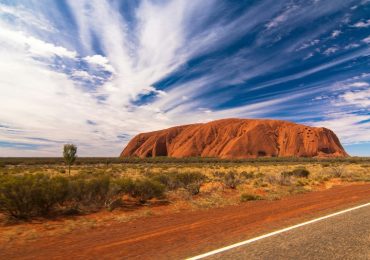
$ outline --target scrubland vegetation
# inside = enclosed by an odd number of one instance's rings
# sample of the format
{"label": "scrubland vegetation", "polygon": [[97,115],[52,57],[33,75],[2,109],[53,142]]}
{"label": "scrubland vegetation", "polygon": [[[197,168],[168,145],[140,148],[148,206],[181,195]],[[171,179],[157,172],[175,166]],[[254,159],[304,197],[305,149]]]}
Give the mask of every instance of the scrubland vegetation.
{"label": "scrubland vegetation", "polygon": [[[145,158],[138,158],[134,157],[130,158],[106,157],[78,157],[75,162],[76,165],[85,165],[108,164],[163,164],[193,164],[197,163],[202,164],[212,164],[216,163],[221,164],[230,163],[234,164],[247,163],[253,163],[251,164],[261,163],[265,164],[272,163],[308,163],[334,163],[332,162],[341,163],[370,163],[370,157],[359,157],[337,158],[320,158],[320,159],[304,157],[264,157],[249,159],[229,159],[207,158],[194,157],[186,158],[153,157]],[[0,166],[9,165],[59,165],[64,163],[64,157],[2,157],[0,159]]]}
{"label": "scrubland vegetation", "polygon": [[370,161],[365,158],[358,158],[323,160],[283,158],[271,158],[252,160],[237,160],[201,159],[197,158],[179,159],[159,158],[142,160],[135,158],[121,161],[117,159],[79,158],[69,176],[60,158],[22,158],[2,158],[0,172],[0,212],[8,219],[20,219],[27,220],[40,217],[47,218],[59,216],[85,214],[101,211],[125,210],[128,205],[135,205],[136,208],[149,206],[159,202],[170,204],[181,202],[189,204],[193,208],[206,208],[238,203],[246,201],[268,199],[278,199],[286,195],[308,191],[332,185],[333,181],[340,182],[361,182],[370,181]]}
{"label": "scrubland vegetation", "polygon": [[20,240],[21,236],[25,236],[27,240],[42,236],[105,225],[112,222],[125,222],[140,217],[181,212],[185,210],[200,210],[261,200],[278,200],[289,195],[330,188],[334,185],[358,182],[370,182],[370,159],[366,158],[327,159],[323,160],[303,158],[266,158],[250,160],[230,160],[190,158],[185,159],[153,158],[143,160],[136,158],[122,160],[115,158],[77,158],[69,174],[62,158],[0,158],[0,241]]}

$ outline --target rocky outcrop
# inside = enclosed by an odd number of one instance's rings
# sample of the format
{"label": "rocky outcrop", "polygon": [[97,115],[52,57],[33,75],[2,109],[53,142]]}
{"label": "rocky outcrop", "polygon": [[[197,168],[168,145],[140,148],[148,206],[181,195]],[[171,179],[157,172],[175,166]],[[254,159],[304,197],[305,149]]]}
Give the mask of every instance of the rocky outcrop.
{"label": "rocky outcrop", "polygon": [[121,153],[120,157],[152,157],[159,156],[180,157],[200,157],[235,158],[278,157],[343,157],[348,156],[334,132],[328,129],[321,127],[311,127],[286,121],[276,120],[252,119],[224,119],[202,124],[195,124],[178,126],[158,131],[139,134],[132,139]]}

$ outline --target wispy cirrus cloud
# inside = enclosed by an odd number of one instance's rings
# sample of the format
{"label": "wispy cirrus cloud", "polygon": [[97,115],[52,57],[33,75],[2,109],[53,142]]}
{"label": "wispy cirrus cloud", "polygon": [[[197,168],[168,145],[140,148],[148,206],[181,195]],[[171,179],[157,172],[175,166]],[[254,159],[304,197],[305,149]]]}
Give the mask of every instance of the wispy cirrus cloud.
{"label": "wispy cirrus cloud", "polygon": [[22,5],[13,6],[0,3],[0,15],[4,18],[13,20],[13,24],[19,27],[26,27],[31,26],[41,30],[44,30],[50,32],[55,32],[57,29],[51,24],[49,22],[44,16],[39,13],[33,13],[28,10]]}
{"label": "wispy cirrus cloud", "polygon": [[81,155],[117,155],[125,142],[137,132],[148,131],[185,123],[200,122],[226,117],[262,117],[279,118],[332,127],[346,144],[370,141],[365,131],[370,130],[367,121],[368,78],[362,75],[370,68],[366,62],[370,53],[367,41],[367,19],[361,10],[369,4],[357,0],[331,1],[258,1],[254,3],[234,3],[218,0],[194,1],[108,1],[88,0],[44,3],[40,1],[20,1],[0,3],[0,84],[2,109],[0,113],[0,155],[59,155],[60,145],[65,142],[73,142],[79,145]]}
{"label": "wispy cirrus cloud", "polygon": [[21,31],[17,31],[6,28],[8,27],[4,23],[0,23],[1,29],[0,33],[0,37],[5,44],[12,48],[17,48],[21,49],[31,55],[44,57],[48,57],[56,55],[57,56],[69,58],[75,58],[77,54],[75,51],[71,51],[61,46],[57,46],[51,43],[46,42],[29,35],[28,35]]}

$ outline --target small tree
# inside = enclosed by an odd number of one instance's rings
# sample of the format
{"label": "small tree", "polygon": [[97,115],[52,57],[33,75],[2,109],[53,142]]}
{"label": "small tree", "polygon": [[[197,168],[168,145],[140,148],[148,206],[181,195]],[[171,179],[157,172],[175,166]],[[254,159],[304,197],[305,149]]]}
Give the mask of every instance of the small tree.
{"label": "small tree", "polygon": [[75,145],[71,144],[65,144],[64,147],[63,151],[63,155],[65,162],[68,166],[68,171],[70,176],[70,168],[72,164],[73,164],[77,157],[76,152],[77,154],[77,148]]}

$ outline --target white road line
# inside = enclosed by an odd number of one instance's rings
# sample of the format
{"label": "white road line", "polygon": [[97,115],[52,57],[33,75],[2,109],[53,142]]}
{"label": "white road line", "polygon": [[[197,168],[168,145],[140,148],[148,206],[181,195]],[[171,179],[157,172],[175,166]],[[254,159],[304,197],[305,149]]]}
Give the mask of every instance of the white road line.
{"label": "white road line", "polygon": [[365,204],[364,204],[344,210],[331,214],[318,218],[305,222],[292,226],[279,230],[263,235],[250,239],[234,244],[218,249],[199,255],[192,257],[186,259],[191,260],[195,260],[204,258],[213,255],[232,249],[238,247],[255,242],[256,241],[269,237],[282,233],[289,231],[293,229],[297,228],[317,222],[326,219],[342,214],[355,210],[365,207],[370,206],[370,202]]}

